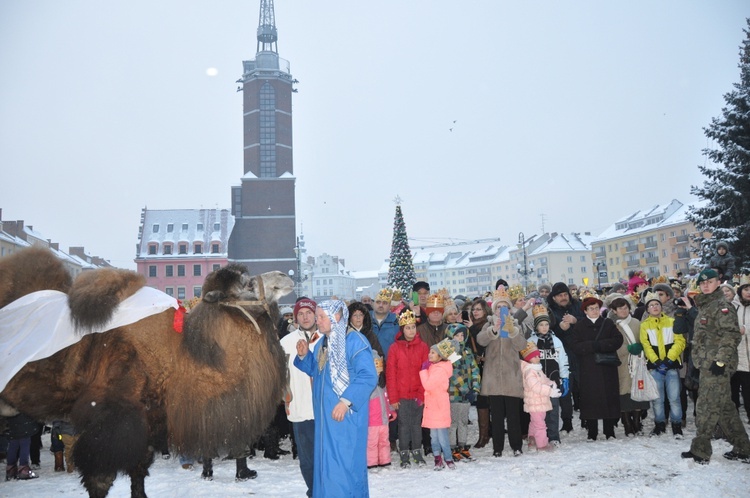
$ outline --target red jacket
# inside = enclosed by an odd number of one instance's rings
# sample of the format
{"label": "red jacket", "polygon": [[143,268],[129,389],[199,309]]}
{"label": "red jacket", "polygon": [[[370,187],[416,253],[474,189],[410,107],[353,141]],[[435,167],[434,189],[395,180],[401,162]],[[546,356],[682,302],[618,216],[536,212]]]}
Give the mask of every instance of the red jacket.
{"label": "red jacket", "polygon": [[429,348],[417,334],[412,341],[405,341],[402,332],[399,332],[389,351],[386,369],[386,384],[389,398],[391,403],[399,403],[403,399],[418,399],[420,403],[424,401],[424,391],[419,374],[423,362],[427,361]]}

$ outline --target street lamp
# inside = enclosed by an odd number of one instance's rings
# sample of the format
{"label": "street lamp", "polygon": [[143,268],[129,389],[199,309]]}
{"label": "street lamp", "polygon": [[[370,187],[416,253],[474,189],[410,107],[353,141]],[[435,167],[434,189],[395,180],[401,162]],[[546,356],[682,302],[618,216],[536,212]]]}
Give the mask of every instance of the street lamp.
{"label": "street lamp", "polygon": [[601,262],[597,262],[596,261],[595,266],[597,270],[598,286],[598,290],[602,291],[601,290],[601,273],[600,268],[606,268],[606,263]]}
{"label": "street lamp", "polygon": [[527,266],[527,254],[525,244],[525,238],[523,232],[519,232],[519,244],[521,245],[523,257],[523,268],[519,262],[517,265],[517,272],[523,277],[524,285],[524,292],[527,293],[528,291],[528,276],[533,273],[534,266],[533,263]]}
{"label": "street lamp", "polygon": [[296,237],[296,244],[294,248],[296,263],[296,279],[294,270],[289,270],[289,276],[294,280],[295,284],[295,293],[297,298],[302,297],[300,296],[301,290],[301,284],[308,278],[306,270],[304,273],[301,270],[301,251],[299,237]]}

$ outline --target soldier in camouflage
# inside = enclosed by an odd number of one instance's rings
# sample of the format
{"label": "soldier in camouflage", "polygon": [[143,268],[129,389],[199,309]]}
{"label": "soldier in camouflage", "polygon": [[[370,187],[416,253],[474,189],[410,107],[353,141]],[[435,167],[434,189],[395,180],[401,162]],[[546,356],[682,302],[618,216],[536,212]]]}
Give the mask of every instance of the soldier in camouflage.
{"label": "soldier in camouflage", "polygon": [[708,464],[712,453],[711,440],[713,432],[717,424],[723,429],[727,439],[733,446],[731,451],[724,453],[724,458],[750,463],[750,442],[735,406],[731,400],[730,385],[730,377],[736,371],[738,363],[737,347],[741,337],[736,313],[719,288],[720,284],[718,273],[712,269],[706,269],[701,272],[696,280],[702,293],[696,297],[698,312],[695,323],[692,355],[695,366],[701,371],[696,412],[697,435],[692,441],[690,451],[681,453],[682,458],[690,458],[701,464]]}

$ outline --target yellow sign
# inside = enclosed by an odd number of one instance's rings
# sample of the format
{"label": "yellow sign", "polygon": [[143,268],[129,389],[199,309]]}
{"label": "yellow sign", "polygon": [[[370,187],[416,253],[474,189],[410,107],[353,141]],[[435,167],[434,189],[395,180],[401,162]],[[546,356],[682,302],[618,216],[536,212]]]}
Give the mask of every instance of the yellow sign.
{"label": "yellow sign", "polygon": [[588,286],[589,277],[588,279],[588,277],[584,277],[582,280],[584,285],[587,286]]}

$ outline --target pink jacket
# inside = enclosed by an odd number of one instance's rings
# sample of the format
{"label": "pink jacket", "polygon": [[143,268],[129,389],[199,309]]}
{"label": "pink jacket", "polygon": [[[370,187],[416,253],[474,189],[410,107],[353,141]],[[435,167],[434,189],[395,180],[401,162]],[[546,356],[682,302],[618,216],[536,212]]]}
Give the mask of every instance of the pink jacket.
{"label": "pink jacket", "polygon": [[544,373],[541,369],[534,369],[531,364],[521,360],[521,366],[523,378],[524,402],[524,411],[528,413],[546,412],[552,409],[552,404],[550,398],[551,389],[554,384]]}
{"label": "pink jacket", "polygon": [[424,388],[424,393],[425,403],[422,422],[422,427],[429,428],[449,428],[451,424],[450,403],[448,391],[449,385],[449,381],[453,373],[453,364],[449,361],[440,361],[430,365],[430,367],[419,372],[421,382]]}
{"label": "pink jacket", "polygon": [[369,422],[368,426],[371,427],[386,425],[391,421],[396,420],[396,413],[391,406],[386,390],[377,385],[370,398],[369,405]]}

